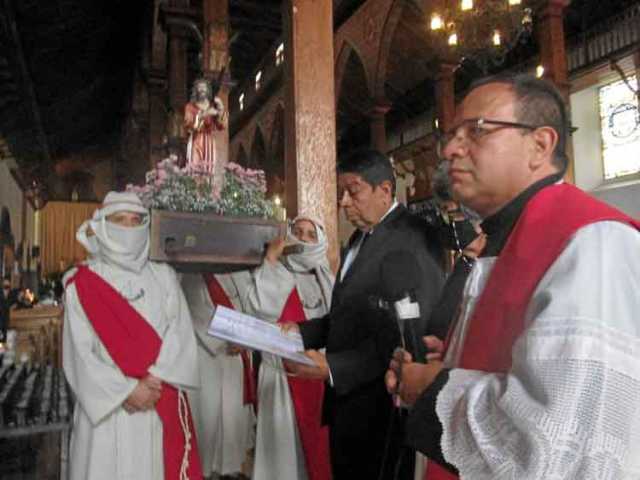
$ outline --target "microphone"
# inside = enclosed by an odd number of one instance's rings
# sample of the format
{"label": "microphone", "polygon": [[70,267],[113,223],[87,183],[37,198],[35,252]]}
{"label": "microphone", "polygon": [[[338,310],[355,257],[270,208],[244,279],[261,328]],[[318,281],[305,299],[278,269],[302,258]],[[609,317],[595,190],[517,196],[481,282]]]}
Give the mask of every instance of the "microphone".
{"label": "microphone", "polygon": [[417,301],[416,297],[419,281],[423,274],[416,261],[409,251],[396,250],[386,254],[381,263],[381,289],[382,299],[395,318],[400,331],[404,349],[411,354],[415,362],[424,362],[426,352],[416,332],[415,325],[420,323],[421,317],[420,306]]}

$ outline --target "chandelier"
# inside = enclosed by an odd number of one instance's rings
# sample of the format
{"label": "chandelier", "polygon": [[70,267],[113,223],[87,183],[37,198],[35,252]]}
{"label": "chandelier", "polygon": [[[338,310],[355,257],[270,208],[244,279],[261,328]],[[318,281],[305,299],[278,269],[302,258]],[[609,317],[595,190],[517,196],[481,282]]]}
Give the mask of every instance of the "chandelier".
{"label": "chandelier", "polygon": [[533,22],[532,10],[524,5],[525,0],[442,0],[433,2],[428,20],[433,48],[441,60],[459,64],[468,60],[472,61],[486,73],[491,66],[501,65],[510,51],[518,44],[526,42],[531,35]]}

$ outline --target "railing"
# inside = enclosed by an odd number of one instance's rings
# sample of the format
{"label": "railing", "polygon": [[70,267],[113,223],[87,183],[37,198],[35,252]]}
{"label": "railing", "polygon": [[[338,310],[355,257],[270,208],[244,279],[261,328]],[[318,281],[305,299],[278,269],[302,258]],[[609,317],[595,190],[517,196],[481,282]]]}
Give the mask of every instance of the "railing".
{"label": "railing", "polygon": [[570,73],[602,61],[636,45],[640,45],[640,4],[635,4],[613,17],[599,24],[580,36],[568,41],[567,56],[568,69]]}

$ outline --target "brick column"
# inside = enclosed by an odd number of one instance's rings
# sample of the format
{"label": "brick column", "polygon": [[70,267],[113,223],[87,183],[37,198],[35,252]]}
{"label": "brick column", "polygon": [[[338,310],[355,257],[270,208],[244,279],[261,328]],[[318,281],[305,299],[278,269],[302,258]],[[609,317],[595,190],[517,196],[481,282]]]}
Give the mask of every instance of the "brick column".
{"label": "brick column", "polygon": [[454,63],[442,62],[439,65],[435,80],[436,117],[439,123],[439,128],[443,131],[447,131],[452,125],[455,114],[455,72],[458,66]]}
{"label": "brick column", "polygon": [[[570,0],[545,0],[540,10],[538,30],[538,41],[540,48],[540,58],[544,71],[543,77],[553,82],[562,94],[569,112],[569,85],[563,22],[563,11],[570,4]],[[572,183],[574,182],[574,163],[572,142],[570,136],[567,140],[566,152],[569,158],[569,163],[565,178]]]}
{"label": "brick column", "polygon": [[[189,40],[197,29],[198,12],[188,7],[188,0],[171,0],[161,6],[161,16],[168,40],[167,83],[168,97],[170,110],[166,116],[163,137],[167,140],[170,151],[184,157],[186,150],[186,142],[183,129],[184,107],[188,100],[190,87],[187,83],[187,47]],[[154,105],[156,109],[162,105]]]}
{"label": "brick column", "polygon": [[[169,53],[168,64],[168,86],[170,107],[171,106],[175,112],[181,112],[188,98],[187,75],[187,54],[186,49],[188,36],[188,32],[184,27],[170,23],[169,17],[167,20],[168,37],[168,49]],[[187,0],[169,0],[168,6],[174,11],[172,12],[167,11],[167,17],[188,6]]]}
{"label": "brick column", "polygon": [[285,151],[286,207],[288,216],[292,217],[298,214],[311,214],[324,222],[329,242],[329,257],[332,267],[336,268],[338,259],[337,227],[336,160],[336,132],[333,49],[333,23],[332,0],[286,0],[283,4],[283,12],[285,47]]}

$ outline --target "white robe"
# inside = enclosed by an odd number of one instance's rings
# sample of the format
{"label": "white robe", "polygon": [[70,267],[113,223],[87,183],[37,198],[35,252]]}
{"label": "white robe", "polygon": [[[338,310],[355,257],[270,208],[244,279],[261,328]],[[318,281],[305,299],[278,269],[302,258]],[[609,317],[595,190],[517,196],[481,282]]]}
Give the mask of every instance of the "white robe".
{"label": "white robe", "polygon": [[[198,439],[199,450],[203,468],[203,474],[208,477],[212,472],[221,475],[233,475],[241,472],[249,450],[253,447],[254,436],[253,429],[255,421],[252,406],[244,405],[243,368],[242,358],[238,355],[232,356],[226,354],[227,342],[208,336],[207,331],[214,309],[206,284],[200,274],[183,275],[182,284],[191,312],[197,339],[201,389],[189,393]],[[242,312],[240,292],[248,279],[248,272],[239,272],[232,275],[217,275],[218,279],[235,308]]]}
{"label": "white robe", "polygon": [[[297,427],[294,408],[286,375],[280,358],[263,352],[258,385],[258,420],[253,480],[305,480],[307,476],[304,455]],[[266,261],[262,266],[254,270],[252,288],[247,291],[245,305],[248,313],[269,322],[274,323],[278,321],[289,295],[297,286],[307,320],[327,314],[331,301],[330,294],[331,286],[322,287],[314,273],[292,273],[280,261],[273,265]]]}
{"label": "white robe", "polygon": [[531,298],[526,314],[527,328],[514,344],[512,369],[504,375],[456,368],[473,308],[485,285],[494,262],[492,258],[481,258],[476,263],[465,288],[464,309],[453,335],[453,341],[445,359],[445,366],[452,368],[449,379],[437,399],[436,412],[443,426],[442,448],[445,459],[459,469],[461,479],[508,479],[529,480],[546,479],[613,480],[640,479],[640,234],[629,226],[615,222],[600,222],[581,228],[545,274]]}
{"label": "white robe", "polygon": [[[155,410],[129,414],[121,406],[139,381],[125,376],[115,364],[104,346],[97,336],[78,299],[75,284],[71,283],[65,291],[65,318],[63,330],[63,366],[68,381],[76,397],[70,453],[70,480],[158,480],[163,478],[162,424]],[[187,306],[173,270],[166,265],[148,262],[139,274],[126,271],[96,260],[88,262],[88,266],[128,299],[130,303],[147,321],[163,340],[158,358],[148,372],[179,389],[197,388],[199,384],[194,336]]]}

